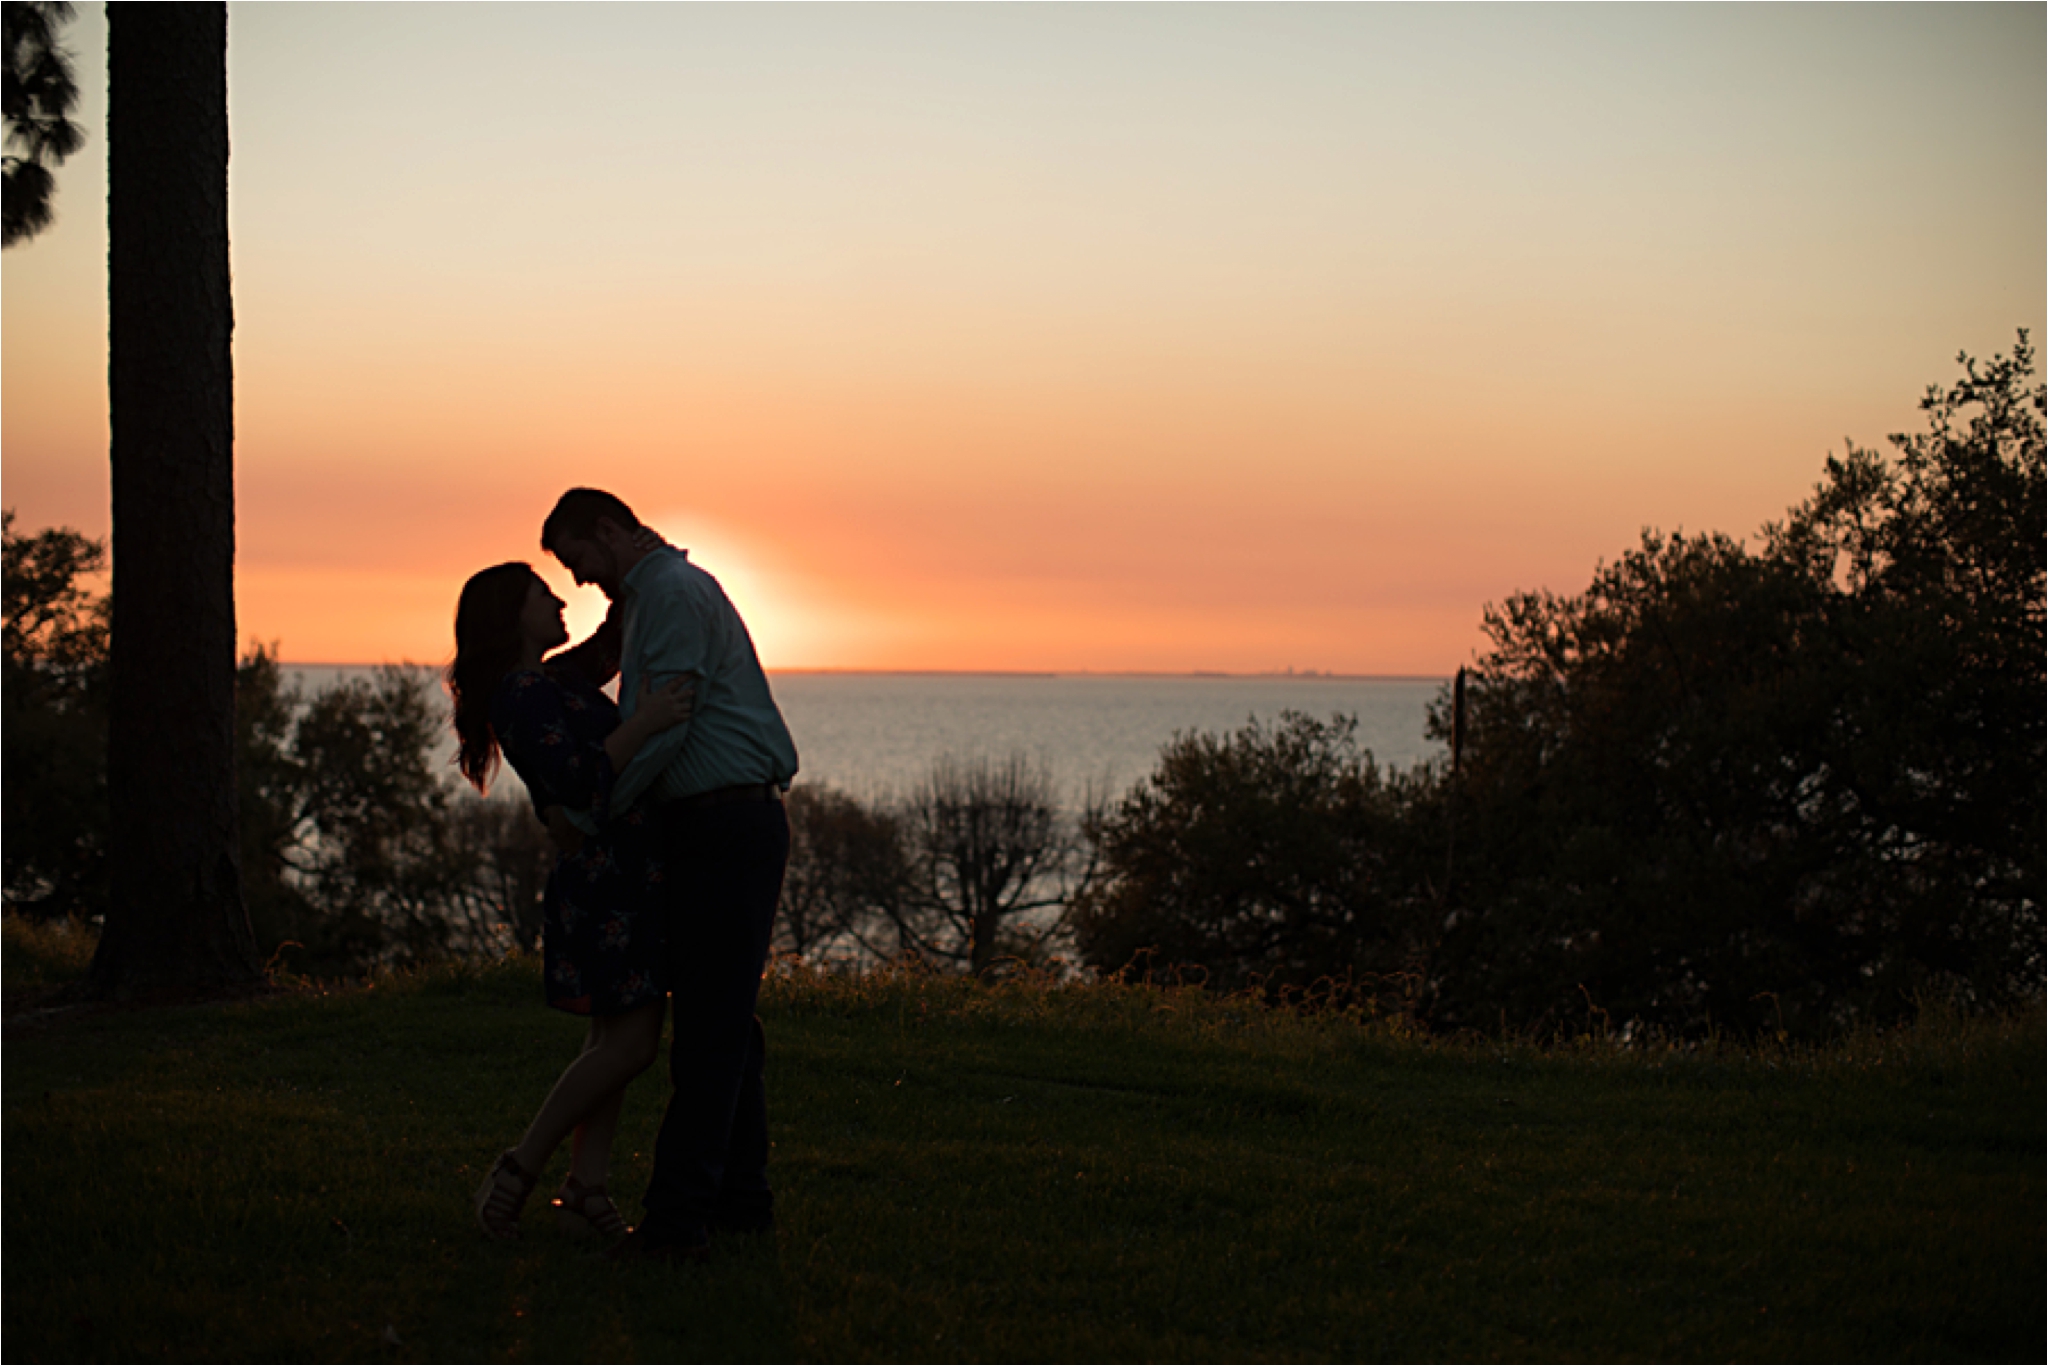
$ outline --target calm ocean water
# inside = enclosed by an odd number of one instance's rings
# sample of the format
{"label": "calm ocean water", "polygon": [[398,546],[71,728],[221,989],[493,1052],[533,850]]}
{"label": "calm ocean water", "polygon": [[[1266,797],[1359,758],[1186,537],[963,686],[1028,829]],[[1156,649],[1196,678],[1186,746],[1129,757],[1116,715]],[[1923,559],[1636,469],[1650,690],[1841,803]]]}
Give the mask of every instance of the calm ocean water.
{"label": "calm ocean water", "polygon": [[1153,771],[1160,750],[1177,732],[1238,730],[1254,717],[1269,723],[1288,709],[1324,718],[1338,712],[1358,717],[1360,742],[1383,763],[1407,766],[1442,749],[1424,738],[1425,709],[1443,685],[1438,680],[1199,676],[786,674],[773,678],[772,686],[798,744],[804,779],[825,782],[860,795],[907,789],[941,753],[1002,756],[1018,750],[1044,763],[1071,798],[1085,783],[1118,794]]}
{"label": "calm ocean water", "polygon": [[[1161,747],[1178,732],[1239,730],[1252,718],[1269,723],[1289,709],[1323,719],[1338,713],[1357,717],[1360,743],[1384,765],[1406,766],[1440,755],[1443,747],[1424,738],[1425,709],[1445,685],[1441,679],[1278,676],[1187,676],[800,673],[771,674],[771,685],[796,741],[802,765],[799,783],[825,783],[865,798],[908,790],[940,755],[1001,757],[1019,751],[1048,767],[1067,801],[1077,800],[1085,786],[1120,794],[1153,770]],[[366,669],[307,666],[286,669],[310,693]]]}

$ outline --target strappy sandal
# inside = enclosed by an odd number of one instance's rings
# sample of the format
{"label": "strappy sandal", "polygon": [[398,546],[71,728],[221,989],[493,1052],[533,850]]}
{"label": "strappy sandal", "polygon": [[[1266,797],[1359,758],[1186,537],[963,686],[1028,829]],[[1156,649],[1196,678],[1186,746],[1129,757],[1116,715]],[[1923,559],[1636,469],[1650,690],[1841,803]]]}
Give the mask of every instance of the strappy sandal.
{"label": "strappy sandal", "polygon": [[609,1245],[623,1239],[631,1230],[603,1186],[585,1187],[573,1175],[567,1177],[551,1202],[565,1231],[576,1237],[597,1236]]}
{"label": "strappy sandal", "polygon": [[499,1241],[516,1241],[520,1238],[519,1221],[523,1206],[537,1184],[538,1177],[524,1171],[516,1159],[514,1150],[507,1150],[496,1161],[476,1195],[475,1208],[479,1225],[488,1236]]}

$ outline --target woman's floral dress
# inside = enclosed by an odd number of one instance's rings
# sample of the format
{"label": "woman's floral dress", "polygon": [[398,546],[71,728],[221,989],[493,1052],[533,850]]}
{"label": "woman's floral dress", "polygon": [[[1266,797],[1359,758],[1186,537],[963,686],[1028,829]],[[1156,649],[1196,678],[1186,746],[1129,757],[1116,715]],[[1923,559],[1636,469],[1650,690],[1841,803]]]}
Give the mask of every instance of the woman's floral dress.
{"label": "woman's floral dress", "polygon": [[491,722],[502,752],[531,793],[537,812],[554,805],[589,811],[601,833],[585,839],[579,853],[559,857],[545,888],[543,950],[547,1004],[577,1014],[612,1015],[664,997],[667,989],[661,889],[665,873],[651,825],[637,809],[612,818],[607,807],[615,773],[603,742],[621,720],[612,700],[575,674],[519,670],[507,675],[492,699]]}

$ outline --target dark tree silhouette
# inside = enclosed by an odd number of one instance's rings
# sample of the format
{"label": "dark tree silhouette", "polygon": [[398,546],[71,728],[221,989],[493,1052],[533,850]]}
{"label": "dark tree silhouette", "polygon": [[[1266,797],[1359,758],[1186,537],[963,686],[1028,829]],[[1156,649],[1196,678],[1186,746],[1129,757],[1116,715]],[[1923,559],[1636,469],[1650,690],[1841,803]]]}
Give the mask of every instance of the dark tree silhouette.
{"label": "dark tree silhouette", "polygon": [[104,768],[107,616],[105,597],[94,594],[87,581],[105,570],[105,545],[70,529],[47,529],[31,536],[16,535],[12,510],[0,515],[0,562],[4,562],[4,629],[0,629],[0,713],[4,713],[4,760],[0,768],[0,885],[8,911],[36,918],[85,917],[102,911],[105,899],[106,797]]}
{"label": "dark tree silhouette", "polygon": [[1151,777],[1091,826],[1101,871],[1072,907],[1082,959],[1102,972],[1202,968],[1210,985],[1278,993],[1335,977],[1328,1000],[1361,1005],[1355,987],[1434,1029],[1549,1036],[1606,1022],[1693,1037],[1730,1032],[1813,1038],[1909,1018],[1923,1005],[2004,1011],[2042,998],[2048,865],[2048,728],[2041,702],[2048,685],[2048,401],[2024,330],[2013,349],[1925,396],[1926,432],[1894,436],[1895,458],[1851,446],[1809,497],[1750,546],[1724,535],[1650,532],[1580,593],[1520,592],[1484,611],[1489,647],[1431,707],[1430,735],[1462,750],[1454,771],[1436,763],[1385,778],[1351,745],[1351,728],[1293,716],[1231,736],[1177,736]]}
{"label": "dark tree silhouette", "polygon": [[1353,992],[1406,992],[1442,918],[1428,883],[1442,868],[1440,784],[1434,771],[1386,772],[1356,743],[1356,718],[1335,715],[1326,722],[1287,710],[1271,725],[1253,720],[1234,734],[1181,733],[1161,749],[1154,773],[1090,823],[1102,870],[1074,904],[1076,939],[1083,960],[1105,974],[1147,967],[1199,966],[1210,985],[1224,990],[1309,988],[1320,979],[1342,979]]}
{"label": "dark tree silhouette", "polygon": [[100,995],[171,986],[202,989],[256,981],[261,974],[242,892],[235,763],[236,630],[233,598],[232,321],[227,213],[226,6],[111,4],[109,12],[109,231],[113,601],[108,763],[112,831],[111,898],[90,981]]}
{"label": "dark tree silhouette", "polygon": [[1019,753],[1004,758],[940,756],[904,805],[899,818],[907,843],[911,886],[908,898],[896,904],[891,913],[904,948],[925,959],[959,963],[978,976],[989,972],[1003,956],[1033,957],[1064,928],[1065,906],[1092,875],[1091,848],[1081,837],[1079,823],[1060,812],[1051,773]]}
{"label": "dark tree silhouette", "polygon": [[805,784],[791,790],[787,802],[793,846],[776,918],[776,951],[801,956],[845,952],[857,945],[886,960],[914,950],[899,928],[893,943],[889,941],[891,928],[900,925],[912,888],[913,867],[900,814],[883,806],[872,806],[827,785]]}
{"label": "dark tree silhouette", "polygon": [[60,164],[83,145],[83,132],[67,118],[79,96],[68,54],[57,41],[57,29],[73,15],[69,3],[25,3],[11,0],[0,7],[0,20],[4,20],[5,70],[0,75],[0,105],[4,105],[8,153],[4,158],[4,231],[0,231],[0,247],[28,241],[53,220],[54,179],[48,165]]}
{"label": "dark tree silhouette", "polygon": [[[2048,597],[2048,451],[2031,344],[2023,330],[2012,353],[1982,365],[1962,355],[1963,378],[1923,399],[1928,431],[1892,437],[1896,458],[1855,447],[1827,462],[1824,481],[1753,549],[1724,536],[1651,534],[1578,594],[1519,593],[1485,613],[1489,648],[1473,668],[1460,799],[1459,885],[1432,968],[1433,1025],[1487,1029],[1504,1019],[1543,1032],[1598,1007],[1675,1032],[1770,1029],[1815,1037],[1854,1022],[1882,1024],[1910,1015],[1919,1000],[1998,1010],[2041,998],[2048,861],[2043,603]],[[1431,732],[1448,739],[1452,719],[1438,703]]]}

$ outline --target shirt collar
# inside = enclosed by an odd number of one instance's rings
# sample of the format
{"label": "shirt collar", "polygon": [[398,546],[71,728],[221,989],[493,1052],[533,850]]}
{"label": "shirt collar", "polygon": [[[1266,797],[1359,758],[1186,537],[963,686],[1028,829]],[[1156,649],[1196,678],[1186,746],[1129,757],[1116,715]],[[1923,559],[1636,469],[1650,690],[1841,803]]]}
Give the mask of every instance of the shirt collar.
{"label": "shirt collar", "polygon": [[662,546],[648,551],[622,579],[620,584],[621,598],[635,596],[647,576],[653,572],[650,567],[658,561],[671,557],[680,561],[687,561],[687,550]]}

